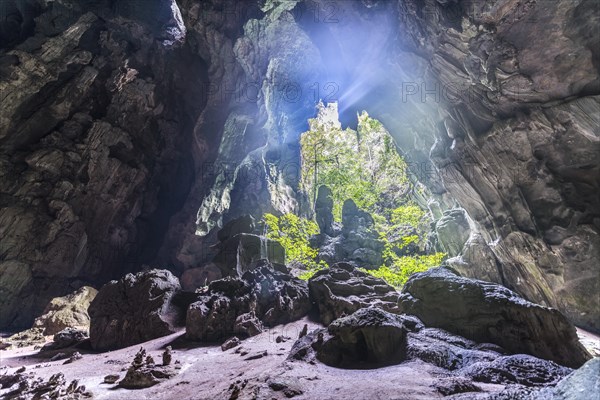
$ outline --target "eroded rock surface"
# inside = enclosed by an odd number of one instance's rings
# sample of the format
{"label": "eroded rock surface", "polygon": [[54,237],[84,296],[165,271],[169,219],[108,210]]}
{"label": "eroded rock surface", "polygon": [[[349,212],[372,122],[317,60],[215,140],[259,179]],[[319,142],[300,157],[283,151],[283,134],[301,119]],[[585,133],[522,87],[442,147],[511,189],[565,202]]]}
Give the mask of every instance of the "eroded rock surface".
{"label": "eroded rock surface", "polygon": [[547,388],[532,394],[527,400],[584,400],[589,398],[591,394],[595,394],[600,393],[600,358],[593,358],[587,362],[580,368],[560,381],[554,388]]}
{"label": "eroded rock surface", "polygon": [[330,265],[339,262],[348,262],[364,268],[371,269],[379,267],[382,263],[382,253],[384,245],[375,229],[373,217],[367,212],[358,208],[353,200],[349,199],[345,201],[342,210],[342,221],[341,226],[333,221],[331,210],[332,204],[326,201],[329,189],[322,185],[319,189],[319,194],[326,199],[321,198],[321,203],[316,203],[320,208],[316,216],[320,222],[320,234],[313,238],[314,245],[319,248],[319,259],[324,261]]}
{"label": "eroded rock surface", "polygon": [[47,345],[41,350],[52,350],[66,348],[80,343],[84,341],[89,338],[88,329],[84,330],[72,328],[67,328],[53,335],[53,341]]}
{"label": "eroded rock surface", "polygon": [[[241,215],[306,210],[306,201],[294,191],[299,177],[291,170],[299,161],[298,137],[327,83],[336,82],[335,97],[350,102],[342,106],[350,112],[367,109],[393,132],[414,176],[428,187],[443,211],[460,204],[468,214],[481,238],[475,248],[491,260],[472,269],[475,277],[501,283],[531,301],[560,309],[572,322],[600,331],[600,277],[597,273],[600,249],[598,108],[600,88],[596,27],[600,11],[595,1],[539,2],[517,0],[336,2],[332,25],[314,21],[309,2],[166,1],[134,2],[112,7],[109,1],[20,1],[4,1],[5,16],[0,23],[0,88],[4,98],[0,127],[1,222],[0,249],[0,327],[28,327],[50,299],[87,284],[100,284],[156,261],[183,270],[202,266],[212,258],[204,237],[223,222]],[[368,245],[347,256],[368,264],[378,260]],[[300,89],[301,95],[290,101],[289,88]],[[370,64],[344,61],[366,59]]]}
{"label": "eroded rock surface", "polygon": [[317,333],[317,342],[322,342],[322,346],[317,354],[317,358],[326,364],[338,367],[353,368],[361,368],[378,367],[398,363],[406,359],[407,332],[422,327],[421,323],[415,318],[388,313],[378,308],[364,308],[348,316],[337,319],[330,324],[327,329],[327,336],[322,332]]}
{"label": "eroded rock surface", "polygon": [[497,284],[460,277],[447,269],[436,268],[411,277],[404,287],[398,303],[401,312],[416,315],[428,326],[441,328],[479,342],[491,342],[499,345],[512,353],[527,353],[571,367],[579,367],[591,357],[579,342],[575,327],[559,311],[526,301],[515,293]]}
{"label": "eroded rock surface", "polygon": [[504,355],[505,350],[492,344],[480,344],[436,328],[426,328],[419,319],[413,316],[391,314],[377,308],[367,308],[336,320],[325,329],[316,329],[298,340],[291,349],[288,359],[313,363],[319,361],[335,367],[350,368],[369,368],[400,363],[412,360],[419,360],[442,368],[441,379],[435,384],[443,395],[482,391],[476,383],[492,383],[508,385],[521,394],[530,392],[534,388],[553,386],[573,370],[553,362],[526,355]]}
{"label": "eroded rock surface", "polygon": [[90,320],[88,309],[98,292],[95,288],[85,286],[66,296],[52,299],[41,316],[35,319],[33,327],[42,329],[45,335],[54,335],[68,328],[89,330]]}
{"label": "eroded rock surface", "polygon": [[23,371],[13,374],[0,376],[0,387],[3,399],[10,400],[36,400],[42,398],[48,398],[60,400],[80,400],[93,398],[92,393],[86,390],[85,386],[79,384],[78,380],[73,380],[68,384],[62,372],[51,376],[47,381],[41,379],[37,379],[31,374]]}
{"label": "eroded rock surface", "polygon": [[346,263],[338,263],[329,268],[317,272],[309,281],[310,296],[311,300],[316,306],[319,312],[321,322],[326,325],[336,319],[345,315],[349,315],[362,308],[373,306],[392,312],[398,312],[397,302],[399,294],[395,289],[383,281],[357,269],[353,265]]}
{"label": "eroded rock surface", "polygon": [[126,347],[135,344],[140,343],[175,332],[177,326],[183,325],[185,313],[185,308],[181,309],[174,301],[177,294],[181,289],[178,279],[167,270],[152,270],[135,274],[129,274],[118,281],[113,281],[103,286],[89,308],[89,312],[91,320],[90,329],[91,346],[96,350],[109,350]]}
{"label": "eroded rock surface", "polygon": [[[202,104],[193,93],[198,93],[205,70],[197,55],[177,53],[184,40],[186,30],[175,1],[157,1],[129,3],[112,8],[108,1],[59,1],[3,0],[0,28],[0,91],[2,95],[2,112],[0,116],[0,226],[0,328],[28,328],[52,298],[63,296],[84,285],[100,285],[134,270],[154,257],[170,216],[185,197],[191,181],[190,117],[194,118]],[[195,72],[173,72],[180,55]],[[197,103],[184,111],[180,97],[186,91]]]}
{"label": "eroded rock surface", "polygon": [[186,330],[186,335],[190,340],[215,341],[234,335],[253,336],[261,332],[263,322],[267,327],[296,320],[307,314],[311,308],[307,284],[291,275],[274,270],[271,266],[267,265],[246,272],[239,278],[230,277],[211,282],[206,292],[199,295],[198,300],[190,305],[187,313]]}

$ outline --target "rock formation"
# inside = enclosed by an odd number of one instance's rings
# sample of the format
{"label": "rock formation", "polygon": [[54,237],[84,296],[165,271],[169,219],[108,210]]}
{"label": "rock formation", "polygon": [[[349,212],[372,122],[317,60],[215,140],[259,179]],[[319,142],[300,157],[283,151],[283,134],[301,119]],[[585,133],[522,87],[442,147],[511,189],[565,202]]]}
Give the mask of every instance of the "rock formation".
{"label": "rock formation", "polygon": [[3,375],[0,379],[0,388],[15,389],[3,394],[3,398],[10,400],[32,400],[45,397],[60,400],[82,400],[94,397],[91,393],[87,391],[85,386],[79,384],[77,380],[72,381],[67,384],[64,374],[60,373],[53,375],[46,381],[40,379],[36,379],[24,370],[15,374]]}
{"label": "rock formation", "polygon": [[331,189],[327,185],[323,185],[318,188],[318,192],[315,205],[314,205],[316,221],[318,225],[320,233],[330,236],[335,236],[334,229],[334,225],[333,208],[334,206]]}
{"label": "rock formation", "polygon": [[348,316],[337,319],[328,326],[327,332],[330,337],[328,341],[324,336],[316,340],[321,341],[322,345],[317,356],[319,360],[329,365],[340,367],[368,368],[396,364],[406,359],[407,333],[418,325],[420,325],[420,321],[389,313],[377,308],[363,308]]}
{"label": "rock formation", "polygon": [[590,360],[580,368],[560,381],[555,387],[542,389],[541,391],[533,393],[527,400],[585,400],[593,393],[598,393],[600,386],[600,358],[597,357]]}
{"label": "rock formation", "polygon": [[[404,81],[407,96],[421,100],[420,108],[441,107],[445,111],[425,120],[431,136],[418,139],[423,146],[407,144],[414,138],[397,138],[414,149],[415,158],[425,150],[436,171],[417,171],[417,176],[430,175],[422,181],[433,189],[441,180],[444,189],[433,190],[445,196],[450,195],[467,211],[496,259],[484,275],[498,277],[497,281],[532,301],[558,308],[579,325],[598,330],[600,300],[594,294],[600,289],[600,276],[593,269],[598,262],[598,193],[599,144],[597,135],[599,98],[597,35],[586,35],[600,11],[596,5],[587,1],[530,3],[517,0],[470,2],[420,2],[400,1],[398,17],[404,49],[423,58],[431,71],[429,78]],[[381,122],[394,124],[393,118],[385,117]]]}
{"label": "rock formation", "polygon": [[382,265],[382,253],[384,245],[374,227],[374,221],[369,213],[358,208],[352,199],[345,200],[342,210],[342,221],[341,225],[333,222],[333,217],[332,213],[333,203],[326,201],[330,191],[326,186],[320,186],[318,195],[326,198],[321,198],[321,202],[316,204],[316,217],[320,225],[320,234],[311,239],[315,246],[319,248],[319,259],[330,265],[339,262],[349,262],[363,268],[374,269]]}
{"label": "rock formation", "polygon": [[88,312],[89,306],[97,294],[97,290],[91,287],[84,286],[74,292],[62,297],[58,297],[51,300],[44,310],[43,314],[35,319],[32,328],[22,331],[10,336],[4,347],[23,347],[33,345],[44,345],[47,336],[54,336],[54,342],[50,346],[54,348],[66,347],[83,340],[88,337],[88,333],[90,328],[90,318]]}
{"label": "rock formation", "polygon": [[[3,229],[0,242],[0,327],[28,327],[52,298],[66,294],[86,284],[100,285],[153,260],[160,244],[169,218],[185,200],[193,174],[191,149],[191,128],[202,104],[199,98],[206,68],[199,56],[181,50],[186,30],[177,5],[172,1],[130,4],[112,9],[109,2],[70,1],[48,2],[22,0],[3,2],[2,11],[12,17],[2,18],[0,31],[11,39],[0,43],[0,90],[3,98],[0,122],[0,168],[2,200],[0,219]],[[196,104],[183,105],[182,97],[165,95],[173,91],[193,99]],[[190,71],[173,72],[175,65],[189,65]]]}
{"label": "rock formation", "polygon": [[175,332],[177,326],[182,326],[185,319],[185,307],[180,308],[175,300],[178,293],[181,289],[178,279],[167,270],[150,270],[150,271],[127,275],[119,281],[113,281],[103,286],[89,308],[89,312],[91,320],[90,329],[91,346],[96,350],[110,350],[125,347],[170,334]]}
{"label": "rock formation", "polygon": [[42,348],[42,350],[50,350],[61,349],[73,346],[78,344],[84,341],[89,338],[87,330],[81,330],[73,328],[67,328],[53,335],[53,341]]}
{"label": "rock formation", "polygon": [[[597,135],[599,99],[597,36],[593,34],[599,7],[589,1],[531,3],[520,0],[452,1],[367,1],[335,3],[331,24],[314,18],[306,1],[259,2],[169,0],[110,7],[111,1],[6,1],[0,26],[0,89],[4,98],[0,127],[1,221],[0,252],[0,327],[28,327],[51,299],[88,284],[99,285],[149,264],[171,265],[178,272],[203,266],[214,255],[209,249],[216,227],[247,213],[257,218],[264,212],[302,212],[307,201],[297,194],[298,137],[318,98],[343,99],[348,114],[365,108],[388,128],[405,156],[414,179],[427,186],[442,212],[460,205],[466,212],[479,239],[468,241],[461,255],[475,251],[488,256],[485,265],[462,264],[478,278],[493,279],[534,302],[557,308],[579,325],[598,331],[600,278],[596,269],[600,245],[598,201],[600,148]],[[362,253],[356,258],[373,262],[372,254]]]}
{"label": "rock formation", "polygon": [[513,353],[527,353],[571,367],[578,368],[591,357],[580,343],[574,326],[557,310],[538,305],[527,301],[508,289],[497,284],[460,277],[443,268],[437,268],[412,276],[402,290],[398,303],[401,312],[418,316],[427,326],[440,328],[479,342],[492,342]]}
{"label": "rock formation", "polygon": [[231,277],[211,282],[205,292],[200,294],[196,302],[192,303],[187,311],[186,332],[186,337],[193,340],[212,341],[224,339],[233,335],[254,336],[262,331],[262,325],[271,326],[296,320],[307,314],[311,307],[306,283],[285,273],[274,270],[270,265],[266,265],[246,272],[239,278]]}
{"label": "rock formation", "polygon": [[80,328],[86,331],[89,331],[90,319],[88,313],[89,306],[96,296],[98,291],[91,287],[83,287],[66,296],[52,299],[43,312],[41,316],[35,319],[33,327],[42,329],[44,335],[54,335],[69,328],[73,329]]}
{"label": "rock formation", "polygon": [[285,265],[285,250],[279,242],[255,235],[244,233],[240,233],[222,242],[217,245],[218,251],[212,261],[221,271],[222,276],[241,276],[247,271],[255,267],[260,260],[267,260],[272,263],[281,265]]}
{"label": "rock formation", "polygon": [[[521,396],[529,392],[528,388],[551,386],[569,374],[573,370],[558,365],[552,362],[525,355],[504,356],[502,348],[491,345],[482,345],[438,329],[426,328],[416,317],[392,314],[376,308],[362,309],[351,315],[334,321],[327,329],[318,329],[299,339],[292,348],[288,360],[313,361],[318,360],[332,366],[347,368],[370,368],[398,363],[409,360],[420,360],[426,363],[432,364],[445,370],[444,376],[453,378],[463,382],[462,386],[466,392],[476,392],[481,390],[476,386],[476,382],[514,385],[512,390],[517,390]],[[441,393],[456,390],[447,382],[439,381]]]}
{"label": "rock formation", "polygon": [[461,254],[465,245],[471,234],[469,218],[465,211],[461,209],[452,209],[444,212],[441,218],[435,222],[435,232],[437,237],[437,241],[441,248],[440,250],[445,252],[450,258]]}
{"label": "rock formation", "polygon": [[127,389],[141,389],[153,386],[176,375],[177,371],[176,368],[169,363],[158,365],[155,363],[151,356],[148,356],[144,348],[140,348],[130,366],[127,370],[125,377],[118,382],[118,386]]}
{"label": "rock formation", "polygon": [[319,312],[320,320],[323,324],[328,325],[334,320],[342,316],[351,314],[360,309],[373,306],[392,312],[399,312],[397,303],[399,294],[395,289],[383,281],[357,269],[353,265],[346,263],[339,263],[318,272],[309,280],[310,297]]}

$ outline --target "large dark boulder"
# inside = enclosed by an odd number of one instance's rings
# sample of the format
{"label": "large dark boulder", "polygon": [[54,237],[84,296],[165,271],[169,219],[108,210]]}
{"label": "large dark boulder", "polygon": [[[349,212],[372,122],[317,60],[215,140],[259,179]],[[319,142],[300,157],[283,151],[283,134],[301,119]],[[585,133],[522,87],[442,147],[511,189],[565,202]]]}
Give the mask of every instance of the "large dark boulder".
{"label": "large dark boulder", "polygon": [[300,319],[310,311],[311,305],[306,283],[288,274],[274,270],[270,265],[263,265],[245,273],[240,277],[229,277],[211,282],[206,292],[199,295],[197,301],[191,304],[187,312],[186,335],[189,339],[204,341],[216,341],[232,335],[252,336],[260,333],[263,324],[267,326],[272,326]]}
{"label": "large dark boulder", "polygon": [[[331,323],[327,329],[317,329],[298,339],[291,349],[288,359],[314,363],[318,361],[333,367],[367,369],[396,364],[406,361],[415,361],[424,362],[438,368],[443,372],[440,376],[451,378],[459,381],[466,391],[477,391],[476,382],[510,385],[517,389],[536,388],[554,385],[573,370],[553,362],[522,354],[514,355],[505,355],[505,350],[498,346],[487,343],[478,343],[436,328],[426,328],[420,320],[414,316],[391,314],[376,307],[361,309],[349,316],[340,318]],[[444,391],[452,391],[447,382],[439,381]]]}
{"label": "large dark boulder", "polygon": [[346,263],[338,263],[327,269],[319,271],[308,282],[311,301],[316,304],[322,324],[327,325],[339,317],[351,314],[362,308],[373,306],[395,313],[398,311],[397,302],[399,293],[391,286],[381,279],[372,276],[357,269],[353,265]]}
{"label": "large dark boulder", "polygon": [[406,357],[406,350],[407,332],[419,326],[420,322],[415,318],[392,314],[377,308],[364,308],[346,317],[340,318],[331,323],[327,329],[329,339],[324,341],[317,354],[317,358],[326,364],[337,367],[352,368],[370,368],[396,364],[403,361]]}
{"label": "large dark boulder", "polygon": [[245,272],[256,266],[258,261],[266,259],[273,263],[285,265],[285,250],[279,242],[256,235],[244,233],[240,233],[232,237],[217,245],[219,250],[217,254],[213,259],[213,263],[221,270],[222,276],[240,276]]}
{"label": "large dark boulder", "polygon": [[444,268],[437,268],[412,276],[406,284],[399,299],[400,312],[416,315],[428,326],[440,328],[479,342],[491,342],[501,346],[511,353],[526,353],[572,367],[580,367],[590,356],[578,340],[575,327],[557,310],[528,302],[510,290],[500,285],[461,277]]}
{"label": "large dark boulder", "polygon": [[170,334],[175,332],[177,326],[183,322],[185,315],[177,300],[181,287],[178,279],[168,271],[155,269],[135,274],[128,274],[118,281],[112,281],[101,288],[88,310],[91,319],[90,330],[91,345],[96,350],[111,350],[125,347]]}
{"label": "large dark boulder", "polygon": [[518,384],[529,387],[537,387],[551,385],[558,383],[561,379],[569,374],[572,370],[569,368],[561,366],[553,362],[522,354],[502,356],[490,361],[478,362],[469,365],[460,372],[466,376],[468,376],[479,382],[498,384]]}

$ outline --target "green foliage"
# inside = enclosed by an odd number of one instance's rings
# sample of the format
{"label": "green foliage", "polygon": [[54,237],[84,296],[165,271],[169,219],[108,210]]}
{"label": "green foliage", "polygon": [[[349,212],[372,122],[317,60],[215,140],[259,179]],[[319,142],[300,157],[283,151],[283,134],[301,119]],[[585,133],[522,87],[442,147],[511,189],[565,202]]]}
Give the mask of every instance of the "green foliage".
{"label": "green foliage", "polygon": [[405,256],[401,257],[395,256],[394,263],[392,266],[385,265],[376,270],[371,270],[361,269],[365,272],[384,280],[389,284],[399,289],[406,283],[410,276],[416,273],[425,271],[432,267],[439,266],[446,256],[446,253],[435,253],[430,255],[410,256]]}
{"label": "green foliage", "polygon": [[317,266],[319,267],[309,269],[305,272],[299,275],[298,276],[299,279],[307,281],[313,277],[315,273],[323,269],[328,267]]}
{"label": "green foliage", "polygon": [[[301,155],[302,163],[300,187],[309,197],[313,203],[316,199],[316,190],[321,185],[326,185],[332,190],[334,219],[340,222],[343,202],[352,198],[358,207],[370,213],[375,221],[375,227],[384,243],[383,264],[378,270],[366,271],[371,274],[382,278],[395,287],[401,287],[412,274],[440,264],[446,254],[440,253],[422,256],[431,215],[413,202],[407,200],[407,195],[413,188],[407,173],[407,165],[398,152],[392,137],[381,123],[364,112],[358,115],[358,130],[342,129],[338,120],[337,105],[330,103],[327,107],[320,103],[317,117],[309,121],[310,130],[301,135]],[[309,279],[319,267],[312,267],[303,277]]]}
{"label": "green foliage", "polygon": [[391,223],[395,225],[409,225],[415,228],[418,228],[421,221],[425,215],[425,211],[416,205],[412,204],[406,204],[408,205],[403,205],[392,210],[390,218]]}
{"label": "green foliage", "polygon": [[309,121],[310,130],[301,135],[301,156],[302,160],[301,187],[314,203],[317,188],[324,184],[331,188],[334,199],[333,213],[335,221],[341,221],[341,210],[345,200],[352,199],[358,207],[374,214],[380,214],[385,210],[390,208],[390,204],[398,204],[409,188],[409,182],[406,172],[406,164],[397,151],[392,138],[380,122],[372,118],[364,111],[358,117],[358,130],[342,129],[337,117],[337,109],[333,104],[326,107],[320,103],[318,117]]}
{"label": "green foliage", "polygon": [[279,241],[286,252],[286,257],[289,262],[299,262],[307,268],[307,272],[301,275],[300,278],[308,280],[317,271],[328,266],[324,261],[317,262],[318,250],[310,246],[308,238],[311,236],[319,233],[318,225],[314,221],[299,217],[292,213],[288,213],[278,217],[270,213],[266,213],[263,218],[267,228],[267,238]]}

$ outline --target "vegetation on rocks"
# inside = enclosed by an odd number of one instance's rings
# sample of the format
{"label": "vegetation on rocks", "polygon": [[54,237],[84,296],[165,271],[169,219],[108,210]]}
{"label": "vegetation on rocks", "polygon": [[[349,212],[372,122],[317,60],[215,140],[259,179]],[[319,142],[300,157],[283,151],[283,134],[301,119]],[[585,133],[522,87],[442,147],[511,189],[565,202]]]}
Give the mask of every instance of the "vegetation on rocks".
{"label": "vegetation on rocks", "polygon": [[341,221],[342,205],[345,200],[352,199],[358,207],[373,214],[382,215],[393,205],[401,204],[411,189],[406,171],[407,165],[397,151],[392,138],[380,122],[372,118],[364,110],[358,117],[358,131],[348,128],[343,130],[338,120],[337,103],[325,105],[319,102],[317,118],[309,120],[309,131],[302,134],[301,141],[302,170],[301,187],[314,202],[319,185],[328,185],[332,189],[334,204],[333,214],[336,221]]}
{"label": "vegetation on rocks", "polygon": [[317,225],[314,221],[300,217],[292,213],[287,213],[280,217],[268,213],[264,215],[264,221],[267,227],[266,238],[279,241],[285,249],[288,262],[296,262],[305,266],[308,271],[300,276],[301,279],[308,280],[318,270],[328,266],[324,261],[317,262],[318,250],[312,247],[309,242],[309,237],[319,233],[319,229]]}
{"label": "vegetation on rocks", "polygon": [[308,121],[310,130],[302,134],[301,141],[302,171],[300,188],[314,204],[319,186],[326,185],[331,189],[333,200],[333,216],[335,221],[341,221],[342,207],[345,200],[352,199],[358,207],[371,214],[380,237],[384,244],[383,263],[378,270],[368,271],[373,275],[384,279],[393,286],[400,287],[405,283],[409,276],[440,264],[445,257],[444,253],[426,254],[427,236],[431,221],[431,214],[411,200],[411,194],[414,189],[408,176],[407,164],[398,152],[391,136],[384,126],[365,111],[358,115],[358,129],[342,128],[338,119],[337,104],[319,104],[317,117]]}

